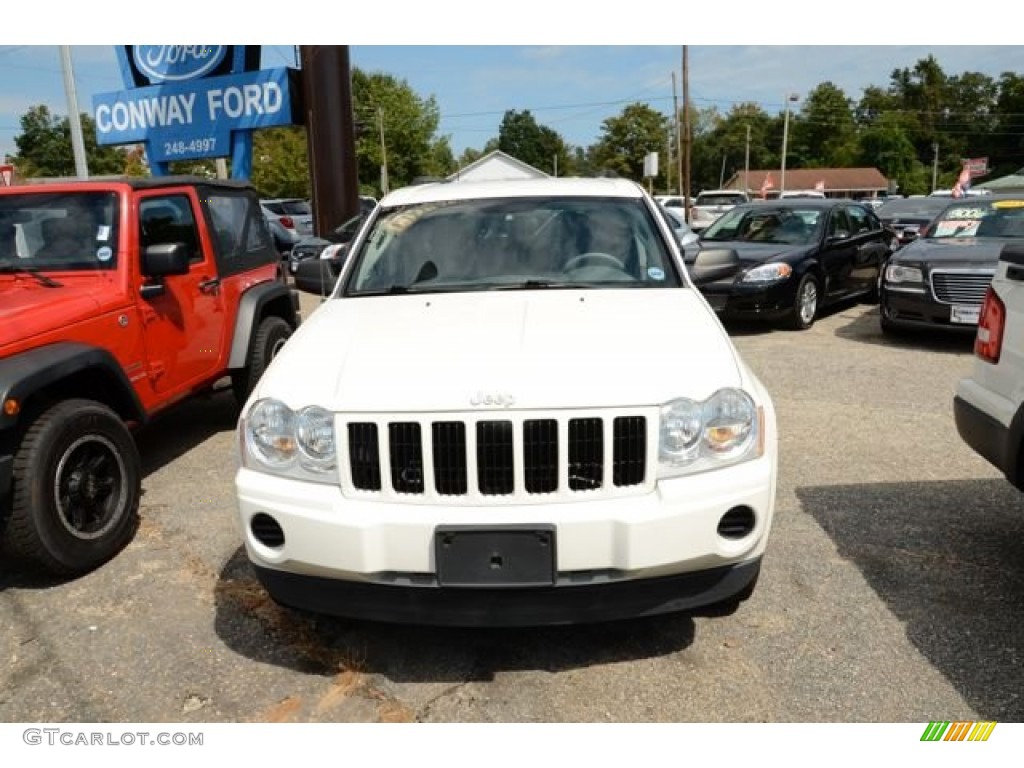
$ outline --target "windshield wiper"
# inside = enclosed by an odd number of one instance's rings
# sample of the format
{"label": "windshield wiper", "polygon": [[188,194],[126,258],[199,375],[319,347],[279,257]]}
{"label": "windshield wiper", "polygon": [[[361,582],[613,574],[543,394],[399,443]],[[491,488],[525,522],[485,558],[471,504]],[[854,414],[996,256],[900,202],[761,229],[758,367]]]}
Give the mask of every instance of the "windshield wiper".
{"label": "windshield wiper", "polygon": [[487,286],[486,290],[498,291],[513,290],[556,289],[590,289],[603,287],[607,287],[609,283],[598,283],[558,281],[542,279],[531,279],[520,282]]}
{"label": "windshield wiper", "polygon": [[62,287],[63,284],[39,272],[37,268],[29,266],[21,266],[13,264],[0,264],[0,273],[7,274],[25,274],[29,275],[45,286],[50,287]]}

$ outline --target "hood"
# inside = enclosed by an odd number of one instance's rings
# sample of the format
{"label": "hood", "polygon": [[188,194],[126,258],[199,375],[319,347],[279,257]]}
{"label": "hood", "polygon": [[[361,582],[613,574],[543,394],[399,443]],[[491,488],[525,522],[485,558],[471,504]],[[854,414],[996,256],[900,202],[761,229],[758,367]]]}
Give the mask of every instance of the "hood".
{"label": "hood", "polygon": [[1019,238],[920,238],[908,245],[892,257],[895,262],[921,262],[946,264],[959,263],[969,263],[973,265],[989,265],[995,267],[1004,246],[1012,242],[1019,242]]}
{"label": "hood", "polygon": [[657,405],[679,396],[704,399],[720,387],[741,385],[738,362],[728,337],[699,294],[690,288],[673,289],[508,291],[333,299],[316,310],[285,346],[259,384],[257,397],[280,396],[293,408],[315,403],[340,412],[423,412],[489,410],[479,402],[489,397],[515,409],[573,408]]}
{"label": "hood", "polygon": [[802,256],[815,247],[814,244],[797,246],[774,243],[755,243],[740,241],[716,241],[701,240],[698,248],[689,250],[685,255],[685,260],[689,263],[694,262],[700,250],[734,250],[741,262],[749,264],[780,260]]}
{"label": "hood", "polygon": [[73,278],[60,277],[61,287],[48,287],[39,283],[32,276],[23,275],[13,276],[5,275],[0,278],[0,347],[96,316],[101,304],[96,297],[99,292],[94,280],[77,281]]}

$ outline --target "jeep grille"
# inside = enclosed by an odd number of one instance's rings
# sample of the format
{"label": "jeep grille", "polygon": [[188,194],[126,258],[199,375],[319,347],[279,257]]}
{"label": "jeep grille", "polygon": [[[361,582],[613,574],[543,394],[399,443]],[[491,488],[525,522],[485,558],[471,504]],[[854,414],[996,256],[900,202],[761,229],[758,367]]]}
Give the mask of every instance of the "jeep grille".
{"label": "jeep grille", "polygon": [[394,501],[422,501],[440,497],[445,503],[572,500],[584,494],[619,495],[641,492],[653,486],[653,478],[648,469],[648,457],[657,451],[647,428],[648,416],[639,414],[565,415],[556,417],[507,413],[481,414],[475,419],[385,418],[343,422],[347,431],[347,456],[341,460],[350,469],[341,484],[357,494],[371,492]]}

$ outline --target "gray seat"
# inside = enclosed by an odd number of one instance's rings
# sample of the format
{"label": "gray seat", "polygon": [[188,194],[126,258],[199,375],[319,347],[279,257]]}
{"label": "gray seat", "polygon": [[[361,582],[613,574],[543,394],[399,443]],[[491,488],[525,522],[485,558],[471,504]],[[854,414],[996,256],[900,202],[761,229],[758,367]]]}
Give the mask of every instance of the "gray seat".
{"label": "gray seat", "polygon": [[39,259],[46,260],[82,262],[91,260],[94,256],[90,239],[92,229],[89,221],[81,218],[69,217],[45,219],[39,227],[43,241],[43,245],[35,255]]}

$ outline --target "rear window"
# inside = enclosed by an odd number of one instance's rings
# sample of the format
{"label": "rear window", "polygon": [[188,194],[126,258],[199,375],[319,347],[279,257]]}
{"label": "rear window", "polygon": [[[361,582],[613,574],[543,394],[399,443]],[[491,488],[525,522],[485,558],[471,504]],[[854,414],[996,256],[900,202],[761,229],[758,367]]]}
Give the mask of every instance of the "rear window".
{"label": "rear window", "polygon": [[745,196],[741,194],[700,194],[697,198],[695,204],[699,206],[711,206],[736,205],[746,202]]}

